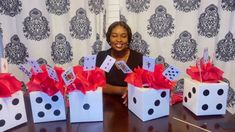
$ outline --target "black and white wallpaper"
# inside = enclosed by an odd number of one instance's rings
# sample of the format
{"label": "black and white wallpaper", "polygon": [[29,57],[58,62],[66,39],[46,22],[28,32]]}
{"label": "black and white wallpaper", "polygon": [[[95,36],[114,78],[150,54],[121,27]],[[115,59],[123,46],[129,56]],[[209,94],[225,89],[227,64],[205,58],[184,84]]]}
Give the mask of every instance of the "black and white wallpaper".
{"label": "black and white wallpaper", "polygon": [[[120,0],[120,20],[128,23],[132,29],[133,39],[129,47],[149,57],[156,58],[156,63],[162,63],[166,66],[170,65],[174,65],[181,69],[183,73],[180,77],[175,89],[178,90],[182,89],[183,83],[183,78],[187,76],[185,71],[190,65],[194,65],[196,58],[202,57],[204,48],[208,47],[209,53],[215,65],[223,70],[225,80],[230,86],[228,102],[228,109],[234,108],[235,100],[234,92],[235,88],[235,71],[231,69],[235,67],[235,5],[235,0],[139,0]],[[18,70],[17,65],[26,63],[28,57],[36,60],[41,63],[46,63],[50,65],[57,65],[65,68],[79,64],[82,65],[84,61],[84,56],[91,54],[96,54],[100,51],[108,48],[108,44],[105,40],[105,33],[108,26],[106,23],[106,14],[109,10],[108,3],[109,0],[33,0],[0,0],[0,40],[2,38],[3,46],[0,41],[1,55],[8,59],[10,72],[22,80],[26,80],[26,77]]]}

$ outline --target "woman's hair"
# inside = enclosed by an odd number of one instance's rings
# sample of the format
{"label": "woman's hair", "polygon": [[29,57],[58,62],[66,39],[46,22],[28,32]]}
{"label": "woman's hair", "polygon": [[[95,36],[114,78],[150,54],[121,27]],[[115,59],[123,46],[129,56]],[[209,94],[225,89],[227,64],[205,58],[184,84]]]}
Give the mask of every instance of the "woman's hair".
{"label": "woman's hair", "polygon": [[128,39],[128,43],[129,45],[132,39],[132,32],[129,26],[130,25],[126,25],[128,24],[122,21],[117,21],[115,22],[110,25],[106,34],[106,40],[109,44],[110,40],[111,33],[114,27],[115,28],[117,26],[121,26],[127,30]]}

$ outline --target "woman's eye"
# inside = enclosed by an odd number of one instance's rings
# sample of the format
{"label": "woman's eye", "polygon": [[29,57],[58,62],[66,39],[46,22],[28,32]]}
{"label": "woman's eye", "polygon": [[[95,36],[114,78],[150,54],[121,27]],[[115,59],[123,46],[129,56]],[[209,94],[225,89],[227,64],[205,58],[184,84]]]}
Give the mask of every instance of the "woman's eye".
{"label": "woman's eye", "polygon": [[120,36],[123,38],[126,38],[128,36],[125,34]]}

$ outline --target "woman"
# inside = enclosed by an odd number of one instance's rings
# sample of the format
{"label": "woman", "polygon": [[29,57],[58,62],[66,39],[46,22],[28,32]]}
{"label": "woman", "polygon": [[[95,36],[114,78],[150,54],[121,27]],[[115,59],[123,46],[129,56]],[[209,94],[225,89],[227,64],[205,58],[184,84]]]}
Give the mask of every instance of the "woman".
{"label": "woman", "polygon": [[[116,21],[118,22],[115,22],[110,25],[106,34],[106,39],[109,44],[111,48],[105,51],[102,51],[97,54],[97,57],[96,66],[100,67],[107,55],[109,55],[116,59],[116,61],[121,61],[119,60],[125,61],[128,66],[133,70],[138,66],[142,67],[142,54],[130,49],[129,46],[130,43],[132,38],[132,33],[130,28],[126,23],[121,21]],[[111,68],[110,72],[106,73],[106,81],[107,83],[103,90],[104,93],[111,94],[116,94],[121,95],[124,100],[123,104],[127,105],[127,84],[124,80],[126,76],[127,75],[120,70],[116,64]]]}

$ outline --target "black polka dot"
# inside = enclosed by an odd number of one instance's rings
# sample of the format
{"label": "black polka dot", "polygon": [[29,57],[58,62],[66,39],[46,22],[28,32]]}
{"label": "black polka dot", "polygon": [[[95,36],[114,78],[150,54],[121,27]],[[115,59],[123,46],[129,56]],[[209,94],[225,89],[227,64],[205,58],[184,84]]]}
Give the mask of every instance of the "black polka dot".
{"label": "black polka dot", "polygon": [[55,110],[54,113],[55,116],[59,116],[60,114],[60,110]]}
{"label": "black polka dot", "polygon": [[52,101],[56,102],[56,100],[57,102],[59,98],[57,97],[59,96],[54,95],[53,97],[52,95]]}
{"label": "black polka dot", "polygon": [[0,120],[0,127],[3,127],[5,124],[5,120]]}
{"label": "black polka dot", "polygon": [[185,95],[184,100],[184,102],[187,102],[187,97]]}
{"label": "black polka dot", "polygon": [[223,105],[219,103],[219,104],[216,105],[216,109],[219,110],[221,110],[223,106]]}
{"label": "black polka dot", "polygon": [[189,99],[190,98],[192,97],[191,92],[188,93],[188,94]]}
{"label": "black polka dot", "polygon": [[160,104],[160,100],[157,100],[154,102],[155,106],[159,106]]}
{"label": "black polka dot", "polygon": [[133,101],[135,105],[137,101],[135,97],[133,97]]}
{"label": "black polka dot", "polygon": [[207,110],[208,109],[208,105],[207,104],[203,104],[205,105],[202,105],[202,110]]}
{"label": "black polka dot", "polygon": [[155,112],[154,111],[152,108],[148,110],[148,114],[151,115]]}
{"label": "black polka dot", "polygon": [[42,118],[43,117],[45,116],[44,111],[43,113],[42,111],[38,113],[38,117]]}
{"label": "black polka dot", "polygon": [[36,101],[38,104],[42,103],[43,99],[41,97],[37,97],[36,100]]}
{"label": "black polka dot", "polygon": [[22,118],[22,114],[20,113],[19,113],[15,115],[15,119],[18,120],[20,120]]}
{"label": "black polka dot", "polygon": [[41,127],[40,132],[47,132],[47,129],[46,128],[42,128]]}
{"label": "black polka dot", "polygon": [[20,99],[16,98],[12,100],[12,104],[14,105],[18,105],[19,101],[19,100]]}
{"label": "black polka dot", "polygon": [[197,93],[196,92],[196,88],[194,86],[192,89],[193,94]]}
{"label": "black polka dot", "polygon": [[161,96],[163,99],[166,95],[166,92],[164,90],[161,94]]}
{"label": "black polka dot", "polygon": [[49,103],[45,105],[45,109],[50,110],[52,108],[51,103],[50,105]]}
{"label": "black polka dot", "polygon": [[86,104],[83,105],[83,109],[86,110],[88,110],[90,107],[90,105],[86,103]]}
{"label": "black polka dot", "polygon": [[203,91],[203,94],[204,96],[208,96],[209,94],[209,89],[208,91],[207,89]]}
{"label": "black polka dot", "polygon": [[2,106],[0,103],[0,111],[1,111],[3,107]]}
{"label": "black polka dot", "polygon": [[224,91],[223,89],[219,89],[217,92],[218,95],[223,95]]}

